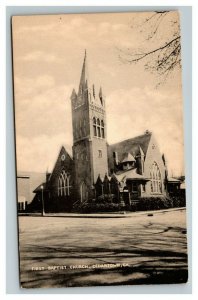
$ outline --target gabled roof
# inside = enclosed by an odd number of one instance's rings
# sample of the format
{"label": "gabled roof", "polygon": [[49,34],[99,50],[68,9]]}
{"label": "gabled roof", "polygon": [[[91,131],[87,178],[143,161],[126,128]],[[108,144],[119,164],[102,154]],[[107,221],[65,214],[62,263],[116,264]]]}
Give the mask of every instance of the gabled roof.
{"label": "gabled roof", "polygon": [[56,173],[61,171],[60,170],[65,166],[67,166],[67,169],[72,169],[73,167],[73,159],[66,149],[65,146],[62,145],[59,151],[59,153],[54,166],[50,176],[49,180],[52,180],[54,178],[54,174],[56,177]]}
{"label": "gabled roof", "polygon": [[124,181],[128,179],[131,180],[141,180],[145,181],[150,180],[144,176],[137,173],[137,169],[135,168],[136,169],[132,169],[125,171],[120,171],[115,174],[113,174],[119,182],[122,181]]}
{"label": "gabled roof", "polygon": [[33,192],[41,183],[45,181],[46,177],[46,173],[34,172],[30,172],[18,171],[17,174],[17,179],[19,180],[23,180],[26,182],[25,185],[20,186],[19,195],[22,191],[22,194],[24,194],[24,188],[25,190],[28,185],[29,195],[27,199],[28,203],[32,203],[31,202],[35,196],[34,192]]}
{"label": "gabled roof", "polygon": [[152,133],[150,132],[146,132],[145,134],[129,139],[110,145],[108,145],[108,155],[110,168],[113,168],[114,164],[113,159],[113,152],[117,152],[117,154],[119,162],[121,162],[124,160],[125,156],[126,153],[130,153],[135,157],[140,155],[146,157],[147,152],[150,140],[151,140]]}
{"label": "gabled roof", "polygon": [[138,154],[140,151],[140,147],[142,148],[144,155],[147,153],[148,146],[151,138],[152,133],[149,132],[142,135],[129,139],[122,141],[108,146],[112,149],[110,150],[114,150],[118,152],[122,151],[122,153],[131,152],[129,153]]}
{"label": "gabled roof", "polygon": [[128,153],[126,153],[124,159],[123,158],[122,163],[127,162],[131,162],[135,161],[135,159],[132,154]]}
{"label": "gabled roof", "polygon": [[61,148],[60,146],[59,155],[61,151],[61,150],[65,151],[65,153],[69,156],[71,160],[73,160],[72,151],[72,149],[70,145],[66,144],[62,144]]}
{"label": "gabled roof", "polygon": [[172,177],[168,177],[168,182],[173,183],[180,183],[181,181],[177,179]]}

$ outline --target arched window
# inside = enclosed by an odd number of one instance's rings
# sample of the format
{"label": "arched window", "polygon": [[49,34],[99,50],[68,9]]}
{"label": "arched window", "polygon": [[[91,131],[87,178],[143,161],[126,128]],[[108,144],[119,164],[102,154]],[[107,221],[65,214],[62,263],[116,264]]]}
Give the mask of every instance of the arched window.
{"label": "arched window", "polygon": [[96,118],[94,116],[93,120],[93,124],[94,136],[97,136],[97,132],[96,123]]}
{"label": "arched window", "polygon": [[154,193],[162,193],[162,189],[161,174],[158,166],[156,162],[154,162],[152,166],[151,173],[150,171],[151,183],[151,192]]}
{"label": "arched window", "polygon": [[97,136],[100,137],[101,137],[100,123],[100,119],[97,119]]}
{"label": "arched window", "polygon": [[104,130],[104,122],[105,121],[101,120],[101,137],[104,138],[105,137]]}
{"label": "arched window", "polygon": [[70,194],[71,185],[70,184],[70,178],[69,173],[68,175],[64,169],[59,176],[58,181],[58,196],[69,196]]}

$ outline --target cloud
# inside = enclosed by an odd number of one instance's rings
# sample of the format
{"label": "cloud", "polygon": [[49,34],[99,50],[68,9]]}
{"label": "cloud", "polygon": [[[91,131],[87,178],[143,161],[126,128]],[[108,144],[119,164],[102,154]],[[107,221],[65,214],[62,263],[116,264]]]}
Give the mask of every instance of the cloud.
{"label": "cloud", "polygon": [[[147,86],[143,89],[133,88],[130,90],[116,90],[106,97],[107,122],[107,130],[108,140],[109,144],[144,133],[146,129],[151,130],[155,136],[162,152],[166,154],[167,159],[170,170],[180,173],[183,168],[183,132],[181,124],[182,118],[182,110],[177,108],[181,106],[180,99],[173,94],[165,95],[158,91],[153,92]],[[72,126],[70,102],[69,98],[71,87],[63,86],[59,86],[45,91],[42,95],[36,95],[28,104],[24,97],[24,102],[19,108],[19,103],[16,111],[17,131],[21,134],[17,135],[18,163],[19,169],[26,170],[43,170],[46,166],[47,162],[51,167],[51,163],[55,161],[58,152],[57,148],[62,144],[66,144],[72,147]]]}
{"label": "cloud", "polygon": [[59,85],[55,85],[54,79],[51,76],[43,75],[35,79],[28,79],[24,80],[21,78],[17,78],[16,81],[15,109],[16,121],[17,134],[21,135],[28,138],[33,138],[42,133],[50,137],[56,134],[64,133],[67,140],[71,141],[71,110],[70,97],[73,86]]}
{"label": "cloud", "polygon": [[[128,40],[132,40],[133,34],[125,20],[120,20],[118,14],[112,19],[112,15],[106,14],[105,13],[101,19],[101,14],[92,14],[86,15],[86,14],[82,16],[78,15],[62,15],[48,16],[48,18],[43,16],[25,17],[19,23],[19,19],[16,17],[13,28],[13,36],[14,42],[17,41],[23,42],[23,51],[26,51],[25,46],[27,39],[33,47],[30,48],[32,53],[27,52],[22,60],[28,61],[42,59],[54,62],[57,56],[52,53],[48,55],[41,53],[33,46],[39,43],[41,48],[45,42],[50,44],[48,51],[58,50],[66,41],[66,46],[74,48],[77,47],[94,47],[95,44],[103,46],[103,44],[110,45],[115,45],[123,43],[125,45],[131,44]],[[129,20],[129,15],[125,14],[127,19]],[[55,39],[57,43],[53,43]],[[111,15],[111,20],[108,19]],[[136,38],[137,41],[138,36]]]}
{"label": "cloud", "polygon": [[50,137],[46,135],[37,133],[39,134],[34,137],[29,137],[17,136],[16,151],[17,149],[17,166],[19,171],[38,172],[52,171],[57,158],[59,152],[62,145],[65,145],[66,149],[71,156],[72,153],[71,144],[65,144],[66,137],[64,133],[54,135]]}
{"label": "cloud", "polygon": [[[29,170],[40,170],[45,171],[45,160],[54,161],[57,154],[56,146],[64,142],[72,145],[72,134],[70,97],[73,87],[78,85],[83,57],[85,48],[87,48],[90,76],[90,83],[94,83],[96,87],[101,85],[106,96],[108,136],[108,141],[111,143],[143,133],[147,129],[153,131],[160,145],[161,150],[165,152],[172,168],[179,169],[183,162],[182,152],[183,148],[181,91],[179,85],[180,79],[177,75],[158,91],[154,90],[156,82],[156,77],[144,71],[143,65],[129,65],[119,63],[117,49],[128,47],[133,49],[142,43],[145,45],[145,40],[138,30],[131,30],[132,14],[122,14],[57,15],[16,17],[14,21],[13,32],[15,84],[15,99],[17,130],[17,146],[19,157],[19,167]],[[138,19],[141,14],[135,14]],[[164,35],[167,30],[164,26]]]}
{"label": "cloud", "polygon": [[162,153],[163,151],[167,157],[169,168],[179,173],[183,170],[183,136],[181,99],[178,95],[171,93],[164,94],[159,91],[154,91],[146,87],[143,89],[137,88],[133,88],[129,90],[115,90],[114,92],[107,96],[106,104],[107,108],[107,131],[109,143],[113,143],[142,134],[148,129],[154,133]]}
{"label": "cloud", "polygon": [[30,52],[25,55],[18,58],[18,59],[23,61],[28,62],[42,61],[52,63],[59,63],[63,61],[58,57],[52,54],[43,52],[41,51],[32,51],[34,52]]}
{"label": "cloud", "polygon": [[[54,88],[55,84],[55,80],[54,77],[47,75],[49,74],[45,74],[41,75],[41,74],[33,78],[22,78],[24,77],[15,76],[14,80],[15,98],[16,102],[20,105],[24,100],[28,100],[28,101],[33,98],[36,94],[41,94],[42,91],[45,91],[50,88]],[[29,98],[29,100],[24,98]]]}
{"label": "cloud", "polygon": [[99,62],[98,67],[102,72],[107,74],[111,76],[111,77],[115,77],[116,75],[115,69],[114,69],[111,67],[102,63],[100,63]]}
{"label": "cloud", "polygon": [[15,34],[20,35],[18,36],[25,34],[23,33],[31,34],[35,32],[44,31],[49,32],[54,29],[55,24],[53,20],[54,19],[49,16],[41,16],[37,15],[39,16],[14,16],[12,19],[12,26],[15,30],[14,31]]}

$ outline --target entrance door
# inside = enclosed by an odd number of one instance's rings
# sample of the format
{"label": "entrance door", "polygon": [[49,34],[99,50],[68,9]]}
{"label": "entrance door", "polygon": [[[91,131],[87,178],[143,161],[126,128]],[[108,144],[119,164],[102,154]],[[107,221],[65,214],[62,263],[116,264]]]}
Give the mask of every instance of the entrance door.
{"label": "entrance door", "polygon": [[128,188],[124,188],[123,193],[123,199],[126,205],[130,205],[130,196]]}
{"label": "entrance door", "polygon": [[135,181],[136,182],[131,182],[131,189],[132,193],[131,194],[133,199],[137,199],[139,195],[139,186],[137,182]]}

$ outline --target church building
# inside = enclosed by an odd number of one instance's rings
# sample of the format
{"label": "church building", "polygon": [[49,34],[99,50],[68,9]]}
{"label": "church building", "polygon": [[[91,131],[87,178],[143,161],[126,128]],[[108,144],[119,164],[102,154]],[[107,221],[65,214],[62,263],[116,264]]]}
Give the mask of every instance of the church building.
{"label": "church building", "polygon": [[62,145],[54,168],[51,174],[46,174],[46,182],[42,183],[35,191],[36,197],[41,198],[41,193],[43,193],[45,200],[45,204],[49,210],[57,210],[66,211],[71,209],[74,205],[88,201],[97,201],[98,198],[110,199],[114,202],[130,205],[132,201],[146,197],[162,197],[167,195],[167,189],[168,177],[165,157],[161,154],[154,136],[148,130],[139,136],[110,145],[107,142],[106,138],[108,115],[106,119],[105,100],[102,89],[96,90],[94,84],[89,81],[87,73],[87,56],[85,52],[78,91],[73,90],[71,96],[73,138],[72,157],[68,154],[67,149]]}

